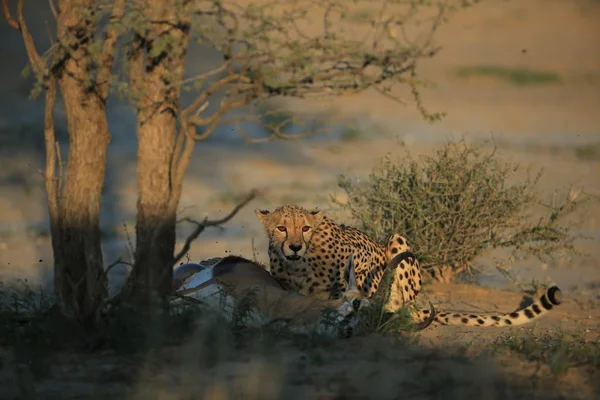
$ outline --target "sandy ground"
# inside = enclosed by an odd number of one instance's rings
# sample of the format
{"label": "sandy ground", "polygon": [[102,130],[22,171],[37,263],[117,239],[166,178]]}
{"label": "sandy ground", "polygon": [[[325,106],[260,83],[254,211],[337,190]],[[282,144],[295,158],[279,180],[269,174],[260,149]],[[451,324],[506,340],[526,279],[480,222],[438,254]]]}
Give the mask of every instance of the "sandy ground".
{"label": "sandy ground", "polygon": [[[243,194],[255,187],[264,193],[223,229],[211,229],[194,244],[189,259],[196,260],[232,253],[250,256],[255,253],[260,261],[266,261],[266,239],[253,213],[254,208],[273,208],[283,203],[294,203],[308,207],[319,206],[345,222],[349,217],[330,207],[329,196],[344,197],[336,183],[339,174],[365,177],[382,156],[395,150],[395,140],[404,140],[413,154],[428,154],[443,140],[465,136],[475,142],[493,137],[499,148],[499,154],[509,160],[545,170],[540,187],[549,200],[554,192],[564,196],[571,187],[600,197],[600,33],[600,4],[593,1],[530,0],[505,2],[491,0],[458,15],[442,29],[436,41],[445,49],[435,58],[421,64],[423,76],[436,82],[436,87],[424,90],[424,100],[431,111],[447,111],[448,117],[433,126],[425,123],[411,105],[403,107],[371,92],[329,102],[295,104],[299,111],[327,111],[344,120],[357,122],[365,133],[353,138],[322,137],[300,143],[245,144],[241,140],[216,138],[198,145],[186,181],[180,209],[191,218],[216,217],[225,214]],[[2,25],[2,58],[15,61],[2,66],[0,109],[0,160],[0,281],[23,277],[35,284],[46,284],[51,278],[52,253],[48,236],[39,232],[47,229],[43,186],[39,171],[43,162],[40,101],[29,102],[17,77],[25,58],[18,35]],[[600,327],[598,307],[600,276],[600,206],[596,204],[580,212],[581,232],[592,235],[592,240],[579,243],[591,256],[558,261],[546,267],[532,260],[512,267],[523,285],[534,279],[558,284],[568,296],[562,308],[536,325],[536,329],[582,328],[597,333]],[[119,105],[110,110],[113,140],[103,212],[105,229],[115,234],[104,242],[106,264],[127,253],[125,231],[133,231],[136,200],[133,127],[130,114]],[[470,285],[434,285],[425,292],[443,306],[462,309],[514,311],[523,293],[489,267],[479,281],[486,287]],[[459,78],[455,69],[483,64],[550,71],[560,75],[561,82],[522,87],[494,77]],[[440,343],[492,338],[498,331],[437,328],[423,333],[422,342]],[[586,374],[568,377],[561,392],[573,394],[572,387],[580,388],[582,398],[591,393],[589,383],[577,381]],[[523,362],[520,367],[497,365],[493,367],[524,379],[532,366]],[[342,344],[327,357],[339,357],[349,363],[354,363]],[[314,390],[317,366],[310,372],[300,373]],[[116,284],[122,279],[126,271],[115,268],[111,276]],[[178,230],[180,241],[190,229],[183,226]],[[375,387],[386,375],[373,378]],[[41,21],[44,17],[33,15],[34,20]],[[467,374],[479,367],[469,366]],[[402,379],[411,380],[411,371]],[[497,379],[492,372],[486,379]],[[327,374],[336,375],[335,368]]]}

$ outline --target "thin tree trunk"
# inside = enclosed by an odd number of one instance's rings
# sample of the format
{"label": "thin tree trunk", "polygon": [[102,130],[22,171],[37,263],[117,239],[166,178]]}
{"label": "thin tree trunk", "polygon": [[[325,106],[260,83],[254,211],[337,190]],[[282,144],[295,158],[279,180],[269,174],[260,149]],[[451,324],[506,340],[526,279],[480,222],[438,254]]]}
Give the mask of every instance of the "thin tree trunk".
{"label": "thin tree trunk", "polygon": [[[62,165],[59,165],[58,183],[53,170],[52,154],[48,153],[46,176],[52,228],[52,240],[55,259],[54,287],[61,309],[65,315],[88,323],[93,321],[107,294],[107,281],[103,268],[103,259],[101,250],[100,213],[102,190],[104,182],[107,150],[110,137],[105,109],[106,95],[91,89],[92,56],[87,51],[88,40],[91,35],[92,23],[81,16],[81,6],[91,6],[91,1],[81,1],[74,5],[71,0],[61,0],[59,6],[57,33],[63,45],[61,66],[55,71],[65,107],[69,136],[69,148],[68,161],[64,183],[60,185]],[[47,146],[52,146],[51,117],[52,110],[47,104],[45,129]]]}
{"label": "thin tree trunk", "polygon": [[[152,21],[145,37],[138,36],[132,52],[131,67],[132,90],[139,95],[137,119],[138,151],[138,191],[135,262],[128,284],[133,301],[139,305],[152,306],[156,300],[164,302],[172,287],[172,267],[175,239],[176,209],[169,204],[178,204],[180,194],[172,191],[172,163],[177,133],[177,114],[180,90],[177,84],[182,80],[189,33],[189,21],[178,20],[177,0],[167,0],[160,2],[146,2],[148,20]],[[171,44],[155,55],[155,49],[166,36],[173,38]]]}
{"label": "thin tree trunk", "polygon": [[107,282],[103,267],[99,218],[109,136],[108,127],[103,104],[88,94],[82,84],[73,77],[66,74],[59,80],[67,115],[69,138],[69,154],[64,185],[60,196],[57,226],[52,230],[56,233],[52,236],[55,259],[55,291],[60,301],[62,311],[67,315],[87,321],[95,317],[97,311],[107,294]]}

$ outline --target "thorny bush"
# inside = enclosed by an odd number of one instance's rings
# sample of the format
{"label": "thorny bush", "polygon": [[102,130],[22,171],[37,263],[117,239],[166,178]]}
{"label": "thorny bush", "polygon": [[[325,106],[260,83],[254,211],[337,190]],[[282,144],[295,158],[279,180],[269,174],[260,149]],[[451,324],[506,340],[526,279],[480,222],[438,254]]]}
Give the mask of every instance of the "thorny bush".
{"label": "thorny bush", "polygon": [[485,145],[469,145],[463,139],[457,142],[448,142],[430,156],[413,157],[402,142],[403,155],[397,159],[388,154],[364,182],[341,176],[338,183],[348,196],[347,203],[334,199],[334,203],[349,211],[363,231],[383,243],[395,232],[406,236],[412,249],[419,257],[422,266],[434,279],[445,282],[452,281],[458,274],[465,273],[470,275],[479,272],[473,261],[488,251],[498,248],[512,248],[511,255],[496,263],[501,270],[508,263],[532,255],[545,262],[560,255],[577,252],[573,242],[581,236],[570,231],[574,223],[568,217],[590,197],[570,192],[560,204],[544,205],[536,188],[542,171],[521,181],[514,177],[520,166],[501,161],[496,154],[496,146],[486,152]]}

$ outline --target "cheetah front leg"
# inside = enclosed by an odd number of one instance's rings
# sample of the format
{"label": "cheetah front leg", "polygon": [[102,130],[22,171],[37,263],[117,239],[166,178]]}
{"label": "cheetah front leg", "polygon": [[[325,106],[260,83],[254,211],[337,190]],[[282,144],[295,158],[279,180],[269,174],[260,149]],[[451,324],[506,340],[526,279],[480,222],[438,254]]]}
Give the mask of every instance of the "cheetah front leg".
{"label": "cheetah front leg", "polygon": [[394,234],[389,239],[387,245],[386,253],[388,265],[391,265],[394,258],[401,254],[406,253],[406,257],[398,258],[399,262],[395,271],[394,278],[389,300],[386,305],[386,311],[390,312],[394,312],[406,305],[413,302],[421,289],[421,273],[418,261],[410,251],[407,240],[399,234]]}
{"label": "cheetah front leg", "polygon": [[392,259],[386,268],[395,268],[393,275],[393,282],[391,286],[388,300],[385,305],[386,312],[395,312],[404,306],[414,303],[415,300],[420,290],[422,282],[418,262],[413,254],[409,252],[402,252]]}

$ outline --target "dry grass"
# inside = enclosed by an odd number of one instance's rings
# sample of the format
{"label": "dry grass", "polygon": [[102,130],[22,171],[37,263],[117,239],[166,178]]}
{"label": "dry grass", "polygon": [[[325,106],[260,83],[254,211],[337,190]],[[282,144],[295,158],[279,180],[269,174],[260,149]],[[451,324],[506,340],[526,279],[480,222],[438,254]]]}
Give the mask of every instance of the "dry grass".
{"label": "dry grass", "polygon": [[[595,386],[587,384],[576,390],[566,391],[565,374],[574,372],[587,383],[598,368],[598,340],[586,342],[576,332],[557,335],[513,332],[482,347],[472,349],[469,344],[420,346],[418,334],[401,332],[409,325],[406,312],[381,318],[375,307],[367,311],[366,325],[351,339],[337,340],[316,334],[296,335],[277,325],[256,329],[245,328],[242,324],[225,321],[220,314],[189,308],[175,315],[140,315],[132,310],[124,310],[108,319],[102,331],[88,332],[74,324],[68,325],[52,307],[52,298],[21,285],[13,288],[2,287],[0,319],[0,383],[3,389],[2,398],[93,399],[111,398],[120,399],[234,399],[243,396],[250,399],[309,398],[394,398],[400,393],[409,397],[444,399],[480,398],[493,399],[591,398]],[[535,384],[522,373],[536,364],[545,366],[538,374],[544,385]],[[500,362],[499,355],[510,357],[519,367],[508,371]],[[242,305],[237,315],[242,318],[245,310]],[[553,376],[560,376],[562,380],[553,382]]]}
{"label": "dry grass", "polygon": [[528,360],[542,363],[548,366],[552,374],[563,375],[572,367],[585,366],[600,372],[600,334],[592,334],[589,339],[584,332],[578,331],[572,332],[562,331],[537,334],[531,330],[518,332],[512,335],[501,336],[495,341],[496,349],[500,351],[509,351],[522,355]]}

